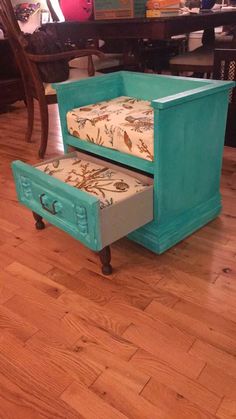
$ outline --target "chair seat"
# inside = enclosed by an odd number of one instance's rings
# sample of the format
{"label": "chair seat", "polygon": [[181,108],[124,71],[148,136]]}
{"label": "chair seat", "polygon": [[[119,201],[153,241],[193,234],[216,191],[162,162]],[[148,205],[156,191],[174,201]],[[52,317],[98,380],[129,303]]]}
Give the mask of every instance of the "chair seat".
{"label": "chair seat", "polygon": [[234,38],[233,34],[229,34],[223,33],[221,34],[216,34],[215,36],[215,40],[214,47],[217,48],[229,48],[234,40]]}
{"label": "chair seat", "polygon": [[201,47],[191,51],[177,56],[170,59],[169,63],[172,70],[185,71],[211,72],[213,67],[214,55],[214,50],[209,48]]}
{"label": "chair seat", "polygon": [[[123,54],[115,53],[117,54],[105,54],[105,58],[101,59],[96,56],[93,56],[93,60],[95,69],[97,71],[105,69],[112,67],[117,67],[122,65],[123,63]],[[82,69],[87,68],[88,64],[88,57],[83,57],[79,58],[76,58],[70,61],[69,64],[71,68],[77,68]]]}
{"label": "chair seat", "polygon": [[67,113],[67,125],[69,133],[73,136],[86,141],[91,142],[104,147],[112,148],[121,152],[131,154],[140,158],[152,161],[154,153],[153,140],[154,115],[153,110],[149,101],[142,100],[131,97],[122,96],[117,98],[79,108],[73,109]]}
{"label": "chair seat", "polygon": [[[74,81],[88,77],[88,69],[84,69],[72,68],[70,69],[69,78],[64,82],[69,82]],[[56,95],[56,92],[51,83],[44,83],[45,93],[47,95]],[[100,75],[100,73],[96,72],[95,75]]]}

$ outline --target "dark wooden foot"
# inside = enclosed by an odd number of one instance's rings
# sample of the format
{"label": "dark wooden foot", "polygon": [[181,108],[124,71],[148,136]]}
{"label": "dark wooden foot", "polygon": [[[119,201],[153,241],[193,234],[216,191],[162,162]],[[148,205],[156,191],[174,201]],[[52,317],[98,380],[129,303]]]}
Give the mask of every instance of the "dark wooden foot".
{"label": "dark wooden foot", "polygon": [[38,155],[40,159],[44,159],[45,152],[44,148],[40,148],[38,152]]}
{"label": "dark wooden foot", "polygon": [[107,246],[106,247],[102,249],[99,253],[100,260],[102,264],[102,273],[105,275],[110,275],[112,272],[112,266],[110,265],[111,259],[111,255],[110,248],[111,247]]}
{"label": "dark wooden foot", "polygon": [[45,228],[45,223],[44,225],[43,218],[41,216],[34,212],[33,211],[33,216],[35,220],[36,221],[35,226],[37,230],[41,230]]}

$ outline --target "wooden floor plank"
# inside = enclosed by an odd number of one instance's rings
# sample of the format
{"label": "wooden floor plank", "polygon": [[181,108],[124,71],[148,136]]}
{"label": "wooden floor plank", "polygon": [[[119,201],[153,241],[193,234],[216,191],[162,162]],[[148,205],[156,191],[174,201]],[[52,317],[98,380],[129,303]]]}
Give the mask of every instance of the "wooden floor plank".
{"label": "wooden floor plank", "polygon": [[115,378],[128,388],[136,393],[140,393],[150,378],[150,375],[137,368],[129,362],[119,358],[119,356],[113,352],[105,349],[100,345],[92,342],[86,341],[82,338],[74,345],[73,349],[79,353],[80,359],[84,359],[86,362],[93,363],[99,368],[105,371],[109,369],[113,377]]}
{"label": "wooden floor plank", "polygon": [[80,414],[87,419],[124,419],[127,417],[117,410],[110,404],[105,403],[101,398],[97,396],[90,390],[85,388],[81,385],[75,382],[62,394],[61,399],[67,403]]}
{"label": "wooden floor plank", "polygon": [[219,367],[227,371],[228,374],[236,378],[236,368],[235,355],[233,356],[205,342],[199,341],[201,340],[196,340],[196,341],[191,348],[189,352],[192,355],[211,364],[213,363]]}
{"label": "wooden floor plank", "polygon": [[54,419],[85,419],[61,400],[52,397],[50,393],[41,391],[43,389],[29,387],[28,379],[23,376],[17,385],[15,377],[11,382],[4,374],[0,373],[0,396],[3,400],[3,404],[1,404],[1,408],[0,415],[1,419],[39,419],[43,418]]}
{"label": "wooden floor plank", "polygon": [[[42,308],[41,304],[37,304],[31,299],[25,298],[27,297],[17,295],[5,303],[5,307],[8,307],[9,311],[14,313],[18,315],[22,318],[22,322],[30,322],[38,331],[38,329],[42,330],[52,338],[56,338],[61,339],[68,344],[72,344],[76,342],[81,336],[80,331],[77,327],[77,324],[69,323],[64,321],[64,318],[60,318],[52,311],[48,310],[48,306],[46,305]],[[67,312],[66,308],[64,312]]]}
{"label": "wooden floor plank", "polygon": [[[120,315],[127,316],[127,314],[132,322],[132,324],[128,330],[136,328],[137,332],[146,336],[150,335],[150,339],[158,341],[163,342],[163,345],[168,344],[173,345],[177,349],[181,349],[185,351],[191,346],[195,339],[187,333],[182,331],[177,328],[165,324],[160,320],[152,318],[152,316],[147,313],[132,306],[125,304],[125,305],[121,302],[112,302],[106,305],[106,307],[109,307],[115,311]],[[123,334],[124,337],[127,337],[128,331]]]}
{"label": "wooden floor plank", "polygon": [[24,344],[11,335],[5,334],[0,337],[0,373],[4,374],[10,381],[17,382],[19,386],[23,377],[28,380],[29,388],[41,388],[46,392],[50,393],[52,397],[58,397],[74,380],[67,374],[45,357],[38,353],[37,356],[31,351],[22,345]]}
{"label": "wooden floor plank", "polygon": [[17,314],[10,310],[5,306],[4,305],[0,305],[0,328],[1,332],[7,331],[8,332],[20,339],[24,342],[37,332],[38,330],[37,326],[36,326],[31,322],[31,318],[29,318],[29,321]]}
{"label": "wooden floor plank", "polygon": [[131,364],[139,368],[147,374],[148,374],[157,381],[185,398],[202,409],[213,414],[214,414],[222,398],[216,394],[210,389],[209,390],[203,385],[193,378],[192,379],[184,375],[185,371],[184,364],[181,372],[174,369],[168,364],[154,356],[140,349],[131,359]]}
{"label": "wooden floor plank", "polygon": [[[210,284],[205,281],[193,276],[191,276],[175,269],[167,268],[164,277],[158,283],[157,287],[180,296],[180,298],[197,305],[201,306],[203,300],[204,298],[204,306],[208,309],[220,314],[224,317],[230,320],[235,320],[236,315],[235,296],[221,290],[213,284]],[[236,258],[235,260],[235,269],[236,267]]]}
{"label": "wooden floor plank", "polygon": [[83,319],[109,331],[116,334],[122,334],[127,328],[130,324],[130,320],[114,313],[113,313],[111,309],[102,307],[89,300],[70,291],[67,291],[58,298],[59,302],[67,307],[69,311],[71,311],[76,314]]}
{"label": "wooden floor plank", "polygon": [[[7,244],[0,246],[1,259],[4,266],[4,267],[15,261],[17,261],[43,274],[47,272],[52,269],[53,266],[48,262],[39,258],[35,257],[35,252],[34,254],[29,251],[21,249],[20,246],[14,247],[11,246]],[[1,268],[1,263],[0,266]]]}
{"label": "wooden floor plank", "polygon": [[234,419],[236,416],[236,398],[232,399],[225,397],[220,407],[217,412],[217,417],[221,419]]}
{"label": "wooden floor plank", "polygon": [[132,355],[136,352],[138,348],[131,342],[127,340],[119,334],[112,332],[108,327],[108,330],[98,325],[82,319],[78,316],[72,313],[69,313],[64,317],[63,322],[64,324],[68,324],[69,327],[74,327],[80,335],[84,343],[89,342],[102,347],[106,350],[112,352],[122,359],[129,360]]}
{"label": "wooden floor plank", "polygon": [[148,313],[159,320],[161,320],[169,326],[169,325],[178,329],[194,337],[197,337],[202,340],[215,346],[216,347],[234,355],[236,352],[236,334],[231,337],[226,336],[223,330],[219,332],[213,328],[208,324],[207,320],[204,322],[197,320],[190,316],[177,312],[174,308],[172,309],[166,307],[160,304],[154,299],[150,304],[144,311]]}
{"label": "wooden floor plank", "polygon": [[199,376],[198,381],[200,383],[205,387],[217,394],[223,398],[225,395],[230,398],[236,398],[236,378],[230,375],[227,370],[220,369],[217,365],[207,364]]}
{"label": "wooden floor plank", "polygon": [[236,335],[236,322],[228,319],[224,318],[221,313],[217,313],[213,311],[202,305],[198,305],[182,299],[179,300],[174,306],[175,311],[181,313],[201,322],[203,324],[208,324],[209,328],[214,330],[229,337],[234,339]]}
{"label": "wooden floor plank", "polygon": [[122,336],[131,341],[138,347],[170,365],[176,370],[182,372],[188,376],[194,378],[196,378],[201,371],[205,364],[203,360],[198,360],[194,357],[189,354],[184,350],[179,349],[177,345],[172,344],[166,342],[158,336],[152,333],[152,330],[147,328],[146,329],[137,327],[136,325],[131,325],[125,332]]}
{"label": "wooden floor plank", "polygon": [[66,345],[63,341],[63,339],[59,340],[54,339],[40,331],[26,342],[26,346],[28,350],[40,355],[42,355],[54,365],[61,369],[66,375],[71,377],[73,381],[77,381],[88,386],[94,382],[96,378],[100,375],[105,368],[103,365],[97,365],[93,362],[85,361],[85,359],[81,359],[80,352],[77,348],[77,345]]}
{"label": "wooden floor plank", "polygon": [[100,376],[90,388],[100,397],[112,406],[118,410],[122,412],[122,414],[129,418],[142,419],[163,419],[163,411],[127,387],[108,370]]}
{"label": "wooden floor plank", "polygon": [[206,410],[204,410],[195,404],[191,402],[180,394],[170,389],[166,386],[160,383],[152,378],[145,387],[141,394],[142,396],[156,406],[163,409],[163,418],[189,419],[212,419],[216,416],[211,414]]}
{"label": "wooden floor plank", "polygon": [[27,283],[54,298],[58,298],[66,289],[66,288],[45,276],[30,268],[18,262],[13,262],[12,264],[8,265],[5,269],[6,272],[8,272],[13,276],[15,276],[20,279],[25,283]]}

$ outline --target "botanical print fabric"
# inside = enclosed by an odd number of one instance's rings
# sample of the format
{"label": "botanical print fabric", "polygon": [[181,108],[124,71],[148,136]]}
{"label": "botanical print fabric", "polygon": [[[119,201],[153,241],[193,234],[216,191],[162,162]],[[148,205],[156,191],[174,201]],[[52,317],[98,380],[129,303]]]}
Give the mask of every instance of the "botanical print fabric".
{"label": "botanical print fabric", "polygon": [[67,126],[70,134],[83,140],[102,146],[115,149],[125,153],[131,154],[147,160],[153,161],[154,157],[153,145],[154,131],[154,116],[153,109],[149,101],[142,100],[130,97],[122,96],[111,100],[89,105],[79,108],[73,109],[67,113]]}
{"label": "botanical print fabric", "polygon": [[51,162],[47,162],[36,167],[38,169],[49,175],[54,177],[74,187],[82,190],[97,197],[100,201],[100,207],[101,209],[121,201],[144,189],[148,186],[139,180],[123,172],[118,171],[84,160],[80,159],[76,156],[66,158],[58,159]]}

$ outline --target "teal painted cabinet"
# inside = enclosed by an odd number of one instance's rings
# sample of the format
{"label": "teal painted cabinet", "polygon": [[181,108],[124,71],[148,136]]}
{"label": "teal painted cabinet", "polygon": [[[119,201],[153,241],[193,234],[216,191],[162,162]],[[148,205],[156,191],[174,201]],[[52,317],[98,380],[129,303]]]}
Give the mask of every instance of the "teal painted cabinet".
{"label": "teal painted cabinet", "polygon": [[[72,146],[78,150],[89,152],[130,168],[141,171],[152,177],[154,194],[154,212],[153,221],[134,231],[128,237],[156,253],[160,254],[213,219],[221,212],[221,198],[219,189],[229,90],[234,86],[234,82],[226,82],[209,80],[153,75],[128,72],[118,72],[70,83],[61,83],[54,86],[57,91],[61,124],[65,152]],[[66,120],[67,112],[72,109],[116,98],[122,96],[126,96],[150,101],[154,112],[154,160],[150,161],[125,153],[76,138],[69,134]]]}

